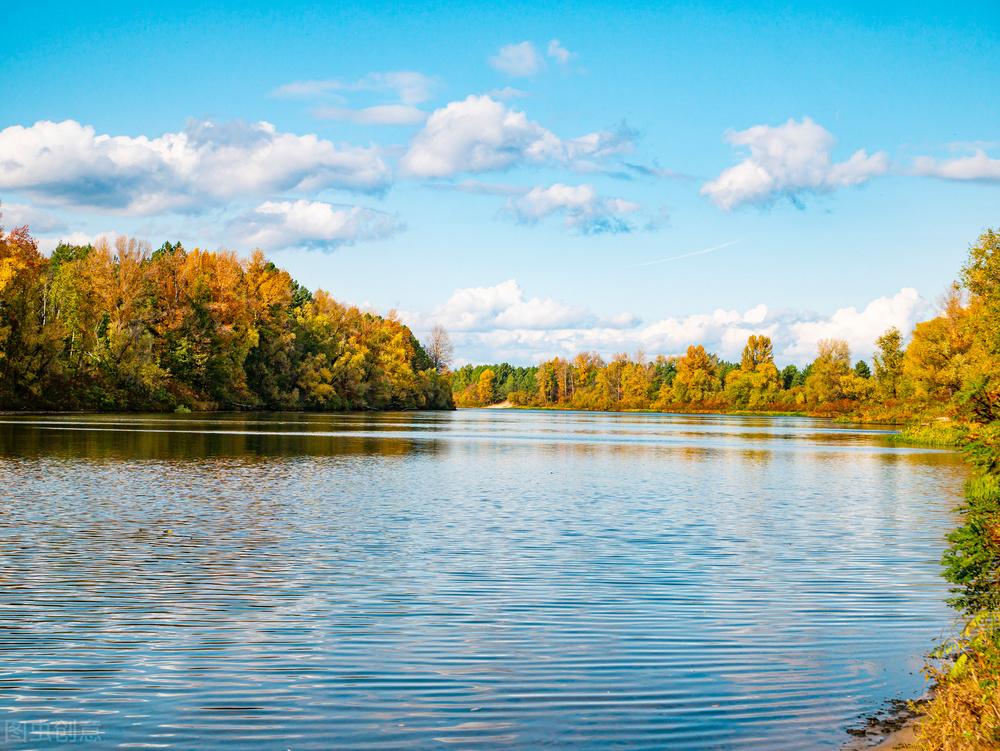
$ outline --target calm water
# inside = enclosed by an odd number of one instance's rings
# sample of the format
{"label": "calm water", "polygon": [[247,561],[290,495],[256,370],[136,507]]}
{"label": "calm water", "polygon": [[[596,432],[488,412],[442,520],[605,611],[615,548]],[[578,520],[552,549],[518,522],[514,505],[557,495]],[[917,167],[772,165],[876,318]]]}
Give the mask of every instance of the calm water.
{"label": "calm water", "polygon": [[890,447],[883,434],[798,418],[697,417],[472,410],[437,414],[340,415],[0,417],[0,710],[10,748],[52,748],[54,726],[100,735],[99,747],[204,749],[473,748],[837,749],[849,726],[887,700],[921,693],[920,656],[953,625],[937,563],[964,477],[963,465],[950,453]]}

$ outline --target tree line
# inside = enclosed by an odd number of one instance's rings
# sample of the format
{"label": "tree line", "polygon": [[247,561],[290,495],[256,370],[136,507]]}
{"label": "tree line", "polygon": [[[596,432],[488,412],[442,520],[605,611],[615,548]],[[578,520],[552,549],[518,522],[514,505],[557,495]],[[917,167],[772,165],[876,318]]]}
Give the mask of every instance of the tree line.
{"label": "tree line", "polygon": [[[186,250],[180,243],[165,243],[153,253],[147,244],[123,237],[90,245],[60,245],[46,258],[25,227],[5,232],[0,227],[0,409],[168,410],[173,409],[407,409],[498,404],[591,410],[724,411],[801,411],[819,414],[854,413],[867,420],[902,419],[948,403],[966,390],[973,374],[988,368],[977,305],[982,293],[967,269],[949,292],[939,316],[917,325],[906,345],[899,329],[889,329],[877,341],[873,362],[853,361],[846,341],[821,340],[815,360],[802,369],[790,364],[779,370],[768,336],[750,335],[739,363],[727,361],[695,344],[676,357],[619,354],[607,361],[595,353],[582,353],[570,360],[558,356],[535,366],[467,365],[448,373],[453,348],[445,331],[436,326],[423,346],[394,315],[380,316],[340,304],[322,290],[312,293],[256,251],[246,260],[229,251]],[[973,249],[970,258],[991,257],[998,235],[988,230]]]}
{"label": "tree line", "polygon": [[[502,403],[526,407],[606,410],[807,412],[813,414],[838,414],[853,412],[868,420],[905,420],[930,406],[944,404],[958,394],[974,372],[984,366],[985,350],[971,329],[974,316],[969,287],[952,285],[939,317],[917,324],[907,344],[898,328],[891,327],[876,340],[872,365],[864,360],[853,361],[847,341],[836,339],[820,340],[815,359],[802,369],[791,363],[780,369],[775,362],[772,340],[764,335],[750,335],[739,362],[729,362],[699,345],[688,346],[685,355],[670,357],[619,354],[607,361],[595,352],[577,354],[573,359],[555,357],[536,366],[516,367],[506,363],[460,367],[451,376],[456,403],[464,408]],[[981,242],[994,243],[996,235],[987,232]]]}
{"label": "tree line", "polygon": [[123,237],[86,245],[60,244],[48,258],[42,254],[26,226],[6,232],[0,227],[0,409],[193,410],[295,409],[313,410],[453,408],[450,382],[410,331],[392,314],[381,316],[341,304],[321,289],[313,294],[256,251],[246,260],[229,251],[186,250],[180,243],[165,243],[153,253],[147,244]]}

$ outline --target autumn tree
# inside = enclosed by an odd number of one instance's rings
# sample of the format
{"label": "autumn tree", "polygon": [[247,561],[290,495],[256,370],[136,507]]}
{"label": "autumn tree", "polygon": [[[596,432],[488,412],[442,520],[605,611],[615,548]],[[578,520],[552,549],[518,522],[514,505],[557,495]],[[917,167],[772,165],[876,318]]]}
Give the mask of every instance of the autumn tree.
{"label": "autumn tree", "polygon": [[621,403],[624,395],[623,390],[623,377],[625,368],[629,361],[627,354],[619,353],[597,374],[596,387],[597,399],[602,409],[617,409]]}
{"label": "autumn tree", "polygon": [[573,361],[573,376],[577,389],[582,389],[593,388],[596,384],[598,374],[605,366],[603,359],[595,352],[581,353],[576,356]]}
{"label": "autumn tree", "polygon": [[742,353],[741,360],[741,369],[747,372],[754,372],[760,365],[767,364],[774,365],[773,346],[770,338],[763,335],[750,335]]}
{"label": "autumn tree", "polygon": [[812,364],[811,372],[804,384],[807,397],[812,404],[825,404],[845,398],[844,385],[844,378],[851,374],[850,350],[846,341],[837,339],[823,339],[818,342],[818,355]]}
{"label": "autumn tree", "polygon": [[773,358],[773,346],[769,337],[762,335],[750,335],[742,354],[740,367],[729,372],[726,377],[726,396],[734,406],[749,408],[759,408],[775,401],[781,388],[781,379]]}
{"label": "autumn tree", "polygon": [[205,409],[324,409],[449,408],[453,403],[447,374],[441,375],[410,330],[391,314],[383,317],[342,305],[320,290],[313,295],[257,251],[245,259],[230,251],[187,250],[179,243],[165,243],[152,254],[148,245],[126,236],[82,246],[59,245],[48,259],[41,255],[26,228],[7,233],[0,230],[0,408],[172,409],[178,407]]}
{"label": "autumn tree", "polygon": [[702,345],[693,345],[688,347],[686,354],[677,361],[677,372],[672,384],[673,398],[675,402],[700,404],[710,399],[722,389],[716,370],[717,362],[715,357],[708,354]]}
{"label": "autumn tree", "polygon": [[963,401],[969,408],[977,421],[988,422],[1000,418],[1000,234],[992,229],[984,232],[970,249],[968,261],[962,270],[962,282],[969,295],[969,304],[967,324],[972,342],[966,378],[962,391]]}
{"label": "autumn tree", "polygon": [[436,324],[431,330],[425,348],[433,366],[439,373],[444,373],[450,366],[453,356],[453,346],[450,337],[443,326]]}
{"label": "autumn tree", "polygon": [[559,392],[558,360],[543,362],[538,368],[536,376],[537,392],[537,397],[541,406],[553,405],[558,402]]}
{"label": "autumn tree", "polygon": [[876,387],[879,394],[884,398],[894,398],[898,396],[903,367],[904,352],[902,346],[902,335],[897,327],[891,327],[876,340],[877,349],[873,357]]}
{"label": "autumn tree", "polygon": [[598,384],[599,376],[606,366],[604,360],[595,352],[577,354],[572,363],[573,394],[572,407],[579,409],[607,409],[607,406],[602,406],[602,398]]}
{"label": "autumn tree", "polygon": [[295,408],[299,401],[299,392],[296,380],[296,332],[294,308],[307,300],[303,296],[296,300],[296,285],[288,273],[267,260],[261,251],[255,249],[245,269],[245,283],[248,289],[253,325],[258,344],[250,350],[244,363],[248,387],[255,396],[257,405],[269,409],[284,409]]}
{"label": "autumn tree", "polygon": [[624,364],[621,374],[621,389],[622,397],[620,401],[620,408],[627,410],[648,409],[650,405],[650,392],[652,384],[652,375],[651,370],[647,364],[637,358],[636,361],[631,361]]}
{"label": "autumn tree", "polygon": [[969,375],[969,370],[976,356],[972,351],[974,342],[972,328],[969,321],[969,311],[963,302],[961,290],[956,286],[951,289],[944,302],[942,314],[932,319],[917,324],[905,352],[902,369],[905,381],[917,399],[945,403],[961,390]]}
{"label": "autumn tree", "polygon": [[57,357],[61,347],[48,328],[44,288],[45,260],[26,227],[16,228],[6,234],[0,226],[0,406],[24,408],[44,403],[52,381],[59,375]]}
{"label": "autumn tree", "polygon": [[969,257],[962,270],[961,276],[963,285],[970,292],[970,304],[979,308],[976,313],[982,320],[980,331],[988,342],[988,349],[992,352],[1000,352],[1000,233],[991,229],[983,233],[975,244],[970,248]]}
{"label": "autumn tree", "polygon": [[493,369],[486,369],[480,374],[477,386],[477,397],[480,404],[484,406],[494,403],[494,387],[495,375]]}

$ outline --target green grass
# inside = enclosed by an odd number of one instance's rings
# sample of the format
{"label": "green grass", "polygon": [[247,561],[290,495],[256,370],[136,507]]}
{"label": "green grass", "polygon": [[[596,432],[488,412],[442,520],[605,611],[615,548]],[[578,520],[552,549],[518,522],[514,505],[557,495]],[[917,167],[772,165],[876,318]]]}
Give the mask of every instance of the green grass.
{"label": "green grass", "polygon": [[898,433],[889,436],[889,440],[899,445],[941,448],[957,448],[963,445],[967,431],[959,424],[949,421],[936,421],[928,423],[911,423],[907,425]]}

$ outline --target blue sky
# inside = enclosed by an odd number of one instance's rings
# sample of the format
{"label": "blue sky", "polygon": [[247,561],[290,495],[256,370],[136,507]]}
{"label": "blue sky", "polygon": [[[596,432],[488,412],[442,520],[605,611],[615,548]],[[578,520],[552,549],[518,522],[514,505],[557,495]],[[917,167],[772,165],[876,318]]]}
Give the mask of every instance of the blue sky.
{"label": "blue sky", "polygon": [[997,223],[1000,194],[1000,6],[991,3],[755,4],[516,4],[436,3],[408,9],[388,4],[172,5],[155,9],[109,3],[93,6],[15,3],[6,12],[9,30],[0,55],[0,190],[5,224],[30,222],[44,247],[114,232],[211,248],[260,246],[309,287],[325,287],[344,301],[398,311],[420,333],[436,322],[451,329],[460,361],[505,358],[521,362],[587,349],[671,354],[699,341],[732,358],[750,332],[771,333],[782,361],[808,361],[819,337],[840,335],[865,357],[877,332],[892,324],[907,328],[930,313],[980,230]]}

